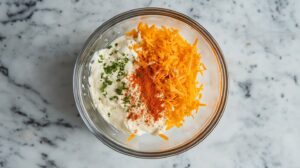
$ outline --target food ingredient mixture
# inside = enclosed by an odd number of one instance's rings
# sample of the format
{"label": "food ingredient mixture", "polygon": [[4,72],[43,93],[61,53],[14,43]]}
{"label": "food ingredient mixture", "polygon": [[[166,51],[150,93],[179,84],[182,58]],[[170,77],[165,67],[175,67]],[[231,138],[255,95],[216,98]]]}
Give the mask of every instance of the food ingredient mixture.
{"label": "food ingredient mixture", "polygon": [[141,22],[137,28],[118,38],[112,42],[109,46],[94,53],[90,66],[91,72],[89,79],[91,97],[95,106],[102,115],[104,119],[118,129],[131,134],[130,140],[136,135],[149,134],[158,135],[164,139],[169,139],[163,133],[174,126],[181,127],[186,117],[191,116],[193,112],[197,112],[199,107],[204,106],[200,101],[202,94],[203,85],[197,81],[198,75],[202,75],[206,68],[201,61],[201,57],[197,49],[197,39],[191,45],[180,35],[179,31],[173,28],[150,26]]}

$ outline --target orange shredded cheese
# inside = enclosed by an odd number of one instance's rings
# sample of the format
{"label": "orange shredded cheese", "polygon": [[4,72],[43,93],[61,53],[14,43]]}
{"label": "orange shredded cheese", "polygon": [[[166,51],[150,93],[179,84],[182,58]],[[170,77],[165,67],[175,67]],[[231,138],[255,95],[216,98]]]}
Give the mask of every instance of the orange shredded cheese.
{"label": "orange shredded cheese", "polygon": [[131,134],[127,139],[128,142],[135,138],[136,135],[135,134]]}
{"label": "orange shredded cheese", "polygon": [[169,139],[166,135],[162,134],[159,134],[159,135],[162,139],[167,140]]}
{"label": "orange shredded cheese", "polygon": [[[138,53],[138,58],[136,62],[140,67],[148,69],[151,74],[152,81],[155,85],[155,89],[162,95],[164,117],[166,117],[166,128],[169,129],[175,126],[180,127],[183,123],[186,116],[191,116],[193,111],[197,111],[200,106],[204,106],[206,104],[200,103],[201,93],[200,93],[203,88],[203,84],[198,83],[196,79],[199,72],[202,76],[205,69],[204,63],[200,62],[201,56],[198,52],[197,49],[198,40],[196,39],[193,44],[189,44],[180,34],[179,31],[173,28],[167,28],[163,26],[159,28],[154,25],[150,26],[146,24],[140,23],[137,28],[137,30],[132,30],[126,34],[135,38],[141,37],[141,41],[131,47]],[[164,139],[168,139],[164,134],[158,135]]]}

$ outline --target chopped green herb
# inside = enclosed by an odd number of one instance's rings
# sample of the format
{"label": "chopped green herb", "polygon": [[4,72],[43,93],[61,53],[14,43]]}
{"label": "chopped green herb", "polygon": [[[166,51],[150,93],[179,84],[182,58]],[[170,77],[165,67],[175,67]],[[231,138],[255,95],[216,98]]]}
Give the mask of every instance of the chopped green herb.
{"label": "chopped green herb", "polygon": [[130,100],[128,96],[125,96],[123,100],[125,104],[131,103],[130,102]]}
{"label": "chopped green herb", "polygon": [[108,85],[111,85],[112,83],[112,81],[108,80],[106,81]]}
{"label": "chopped green herb", "polygon": [[126,83],[124,82],[122,82],[122,88],[125,89],[126,89]]}
{"label": "chopped green herb", "polygon": [[127,83],[123,82],[121,84],[121,86],[120,86],[116,89],[115,90],[117,94],[122,95],[122,91],[128,88],[126,88],[126,84]]}
{"label": "chopped green herb", "polygon": [[127,58],[124,58],[126,64],[129,60],[130,59],[126,57]]}
{"label": "chopped green herb", "polygon": [[117,96],[113,96],[113,97],[108,98],[111,100],[118,100],[118,97]]}
{"label": "chopped green herb", "polygon": [[101,87],[100,90],[102,92],[104,92],[108,85],[106,85],[108,84],[104,82]]}
{"label": "chopped green herb", "polygon": [[115,46],[118,46],[118,43],[115,43]]}
{"label": "chopped green herb", "polygon": [[118,75],[116,76],[118,77],[122,77],[126,75],[127,74],[123,71],[119,71]]}
{"label": "chopped green herb", "polygon": [[100,53],[99,57],[102,61],[104,58],[105,57],[101,54]]}
{"label": "chopped green herb", "polygon": [[109,77],[105,77],[104,82],[105,83],[108,85],[111,85],[112,83],[112,81],[107,78]]}
{"label": "chopped green herb", "polygon": [[123,89],[121,88],[116,88],[115,91],[118,95],[122,95],[122,93]]}
{"label": "chopped green herb", "polygon": [[106,98],[107,93],[108,92],[104,92],[103,94]]}
{"label": "chopped green herb", "polygon": [[108,117],[112,116],[110,115],[112,114],[108,113]]}
{"label": "chopped green herb", "polygon": [[110,45],[106,47],[108,48],[106,49],[111,49],[113,47]]}
{"label": "chopped green herb", "polygon": [[104,66],[104,68],[103,68],[105,72],[105,73],[110,74],[113,72],[116,72],[118,68],[118,63],[114,62],[112,65],[108,66]]}
{"label": "chopped green herb", "polygon": [[141,105],[141,101],[138,101],[138,102],[137,106],[140,107]]}

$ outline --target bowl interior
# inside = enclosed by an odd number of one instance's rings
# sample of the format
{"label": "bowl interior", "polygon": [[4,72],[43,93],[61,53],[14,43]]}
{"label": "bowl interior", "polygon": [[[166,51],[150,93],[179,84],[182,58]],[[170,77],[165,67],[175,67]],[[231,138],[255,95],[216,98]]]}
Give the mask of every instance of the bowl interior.
{"label": "bowl interior", "polygon": [[[193,26],[180,19],[168,16],[158,15],[144,15],[140,16],[135,16],[118,22],[110,21],[109,25],[104,25],[96,30],[90,38],[80,56],[77,62],[78,71],[77,74],[78,91],[81,110],[81,115],[92,132],[99,138],[111,147],[114,148],[123,148],[129,151],[147,153],[159,153],[165,151],[169,151],[184,146],[192,141],[196,139],[200,141],[199,136],[205,136],[205,130],[212,122],[216,115],[220,112],[219,108],[223,94],[224,87],[222,83],[224,82],[224,71],[222,67],[223,62],[220,62],[214,47],[204,32],[201,32]],[[107,46],[112,41],[118,37],[129,31],[137,26],[139,22],[161,26],[172,27],[178,29],[183,37],[192,44],[197,37],[199,41],[198,46],[198,50],[202,56],[202,61],[205,65],[207,69],[204,74],[204,76],[199,76],[198,80],[202,83],[204,83],[204,88],[202,102],[208,105],[203,107],[192,117],[187,118],[183,126],[179,128],[173,128],[165,133],[170,139],[166,141],[157,136],[145,135],[138,137],[129,142],[127,142],[128,135],[121,132],[114,128],[102,118],[101,114],[96,109],[93,104],[89,91],[88,77],[90,72],[89,69],[89,64],[94,52]]]}

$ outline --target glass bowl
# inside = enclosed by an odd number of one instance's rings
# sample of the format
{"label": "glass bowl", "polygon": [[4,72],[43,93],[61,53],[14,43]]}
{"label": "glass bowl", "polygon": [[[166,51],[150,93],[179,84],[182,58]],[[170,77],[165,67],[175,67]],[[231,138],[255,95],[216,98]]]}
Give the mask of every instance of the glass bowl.
{"label": "glass bowl", "polygon": [[[118,15],[107,21],[97,28],[87,40],[76,62],[73,79],[73,91],[77,107],[83,120],[91,132],[100,140],[109,147],[121,153],[137,157],[146,158],[157,158],[171,156],[185,151],[191,148],[200,142],[211,132],[218,122],[224,110],[227,96],[228,82],[227,71],[222,52],[213,37],[198,23],[187,16],[171,10],[159,8],[141,8],[128,11]],[[207,68],[203,77],[199,78],[204,85],[202,102],[208,105],[201,108],[197,114],[192,117],[186,118],[184,125],[179,128],[173,128],[165,133],[170,138],[167,141],[160,138],[159,136],[145,135],[135,138],[128,143],[127,139],[129,135],[121,132],[116,129],[109,124],[104,119],[94,106],[89,91],[89,86],[88,79],[90,71],[89,66],[93,53],[98,50],[106,47],[111,42],[118,37],[129,31],[137,26],[139,22],[143,22],[149,24],[163,25],[169,27],[173,27],[179,30],[182,36],[191,43],[198,37],[198,50],[202,56],[202,60]]]}

